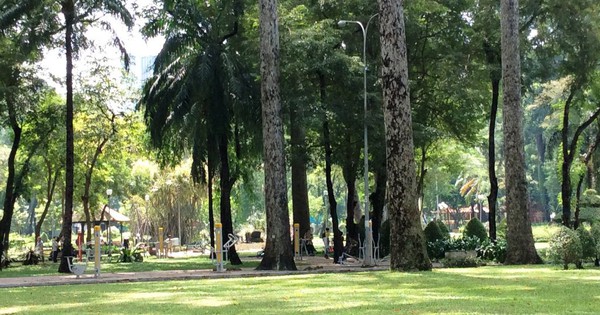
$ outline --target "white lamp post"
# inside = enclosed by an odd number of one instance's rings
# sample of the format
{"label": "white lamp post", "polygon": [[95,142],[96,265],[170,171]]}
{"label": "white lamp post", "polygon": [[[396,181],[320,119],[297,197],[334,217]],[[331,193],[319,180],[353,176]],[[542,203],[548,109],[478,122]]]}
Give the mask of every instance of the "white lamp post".
{"label": "white lamp post", "polygon": [[373,259],[373,251],[372,244],[373,240],[369,214],[370,207],[369,206],[369,201],[368,158],[368,142],[367,119],[367,71],[368,69],[366,59],[366,48],[368,28],[372,19],[379,14],[373,14],[368,20],[365,27],[360,21],[339,20],[338,25],[343,28],[348,23],[353,23],[359,25],[362,31],[363,37],[363,74],[364,96],[364,188],[365,194],[364,198],[365,210],[365,242],[364,246],[365,250],[365,255],[363,263],[363,266],[373,266],[375,263]]}

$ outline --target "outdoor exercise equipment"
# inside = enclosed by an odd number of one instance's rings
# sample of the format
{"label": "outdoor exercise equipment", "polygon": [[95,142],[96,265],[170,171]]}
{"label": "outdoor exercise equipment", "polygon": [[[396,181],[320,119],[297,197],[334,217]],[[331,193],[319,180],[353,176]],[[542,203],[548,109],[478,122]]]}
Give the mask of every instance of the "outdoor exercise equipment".
{"label": "outdoor exercise equipment", "polygon": [[300,242],[299,243],[300,238],[299,231],[300,226],[298,223],[294,223],[293,228],[294,226],[294,249],[295,257],[301,259]]}
{"label": "outdoor exercise equipment", "polygon": [[239,241],[239,237],[230,233],[228,236],[228,241],[223,245],[222,224],[217,222],[215,225],[215,246],[213,249],[211,246],[211,257],[216,266],[216,272],[223,272],[225,263],[227,259],[228,250],[233,246]]}

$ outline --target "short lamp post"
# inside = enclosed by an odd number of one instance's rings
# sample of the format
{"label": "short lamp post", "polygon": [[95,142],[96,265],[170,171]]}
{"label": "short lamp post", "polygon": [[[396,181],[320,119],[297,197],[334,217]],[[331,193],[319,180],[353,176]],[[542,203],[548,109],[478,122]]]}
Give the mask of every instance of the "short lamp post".
{"label": "short lamp post", "polygon": [[365,227],[364,259],[363,266],[373,266],[375,263],[373,257],[373,245],[372,228],[370,224],[369,203],[369,182],[368,175],[369,171],[368,166],[368,137],[367,110],[368,112],[367,103],[367,71],[368,69],[366,59],[366,52],[367,34],[370,23],[378,14],[373,14],[368,20],[365,27],[360,21],[342,20],[338,22],[339,27],[344,27],[349,23],[353,23],[359,25],[362,31],[363,39],[363,67],[364,103],[364,180]]}

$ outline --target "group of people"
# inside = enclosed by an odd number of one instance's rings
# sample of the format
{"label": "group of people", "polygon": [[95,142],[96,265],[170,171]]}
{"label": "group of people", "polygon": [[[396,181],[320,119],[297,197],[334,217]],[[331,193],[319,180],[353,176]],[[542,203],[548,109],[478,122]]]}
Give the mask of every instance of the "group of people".
{"label": "group of people", "polygon": [[[53,262],[57,262],[58,260],[58,254],[60,250],[61,241],[58,236],[53,238],[52,239],[52,250],[49,259]],[[41,237],[38,237],[36,241],[35,248],[35,254],[38,255],[41,262],[44,262],[44,243]]]}

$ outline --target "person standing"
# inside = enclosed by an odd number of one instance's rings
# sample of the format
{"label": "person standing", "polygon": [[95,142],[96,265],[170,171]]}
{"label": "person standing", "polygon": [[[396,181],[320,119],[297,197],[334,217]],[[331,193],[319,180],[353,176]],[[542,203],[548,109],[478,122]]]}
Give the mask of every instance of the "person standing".
{"label": "person standing", "polygon": [[58,250],[59,245],[58,244],[58,237],[54,237],[53,239],[52,237],[52,245],[51,260],[55,263],[57,262]]}
{"label": "person standing", "polygon": [[327,259],[329,259],[328,252],[329,254],[329,228],[326,228],[322,235],[322,238],[324,246],[324,257]]}
{"label": "person standing", "polygon": [[44,245],[42,240],[40,236],[39,238],[38,236],[35,248],[35,253],[40,257],[40,261],[43,262],[44,262],[44,251],[43,247]]}

